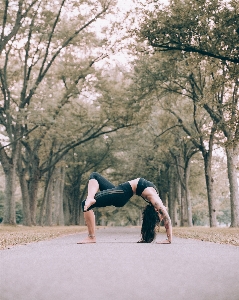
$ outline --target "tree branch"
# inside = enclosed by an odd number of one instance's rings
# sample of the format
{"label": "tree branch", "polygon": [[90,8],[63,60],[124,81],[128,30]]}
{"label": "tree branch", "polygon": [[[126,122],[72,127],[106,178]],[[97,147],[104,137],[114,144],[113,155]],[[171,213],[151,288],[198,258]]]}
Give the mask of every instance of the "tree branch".
{"label": "tree branch", "polygon": [[35,126],[30,130],[23,135],[16,139],[12,142],[0,147],[0,151],[1,150],[13,144],[14,143],[15,143],[19,140],[20,140],[24,137],[28,135],[37,128],[38,128],[38,125]]}
{"label": "tree branch", "polygon": [[[109,2],[98,14],[85,24],[77,30],[68,38],[54,54],[44,69],[46,58],[47,60],[48,51],[49,45],[48,47],[46,51],[46,54],[43,61],[42,65],[35,83],[25,100],[21,105],[22,109],[26,104],[29,104],[31,98],[34,94],[37,88],[41,82],[53,63],[59,54],[60,54],[61,50],[68,46],[70,43],[77,35],[91,24],[97,20],[102,15],[105,13],[109,6]],[[63,0],[64,3],[65,0]],[[50,39],[51,41],[51,36]]]}
{"label": "tree branch", "polygon": [[222,61],[229,61],[235,63],[239,63],[239,59],[237,58],[233,58],[228,56],[224,56],[219,54],[215,54],[208,51],[202,49],[198,49],[194,47],[190,46],[175,46],[160,44],[155,43],[151,41],[149,41],[151,46],[152,46],[158,49],[156,50],[160,52],[171,51],[183,51],[191,53],[196,53],[206,56],[218,59]]}

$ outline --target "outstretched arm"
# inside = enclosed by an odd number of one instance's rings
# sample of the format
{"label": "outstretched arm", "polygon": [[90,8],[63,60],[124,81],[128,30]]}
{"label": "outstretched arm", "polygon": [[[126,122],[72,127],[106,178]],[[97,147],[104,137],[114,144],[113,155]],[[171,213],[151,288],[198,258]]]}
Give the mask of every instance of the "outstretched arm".
{"label": "outstretched arm", "polygon": [[163,220],[166,231],[167,236],[167,240],[165,240],[157,243],[167,244],[172,242],[172,228],[171,221],[170,217],[166,208],[163,204],[160,198],[158,196],[157,199],[153,199],[152,203],[159,215],[160,220]]}

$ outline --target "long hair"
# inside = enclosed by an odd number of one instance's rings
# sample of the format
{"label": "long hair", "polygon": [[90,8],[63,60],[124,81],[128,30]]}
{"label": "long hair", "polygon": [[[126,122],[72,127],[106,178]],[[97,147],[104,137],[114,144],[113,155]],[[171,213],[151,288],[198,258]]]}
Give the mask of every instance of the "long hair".
{"label": "long hair", "polygon": [[150,243],[155,239],[156,235],[156,225],[160,222],[158,214],[155,210],[153,206],[153,205],[150,204],[146,206],[143,211],[143,218],[141,230],[141,240],[137,243]]}

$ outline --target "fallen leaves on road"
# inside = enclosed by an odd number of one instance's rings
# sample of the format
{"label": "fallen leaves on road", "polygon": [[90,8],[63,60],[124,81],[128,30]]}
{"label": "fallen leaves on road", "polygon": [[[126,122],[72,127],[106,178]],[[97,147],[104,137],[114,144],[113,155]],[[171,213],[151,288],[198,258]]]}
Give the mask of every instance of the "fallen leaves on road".
{"label": "fallen leaves on road", "polygon": [[179,227],[181,228],[176,227],[174,228],[173,229],[173,235],[178,237],[190,239],[195,239],[217,243],[224,244],[228,244],[232,245],[239,246],[239,228],[221,228],[197,227]]}
{"label": "fallen leaves on road", "polygon": [[75,234],[87,230],[86,226],[58,226],[46,227],[36,226],[32,227],[22,226],[12,226],[0,225],[0,249],[5,249],[15,245],[19,245],[46,240],[69,234]]}
{"label": "fallen leaves on road", "polygon": [[[0,249],[5,249],[15,245],[23,245],[28,243],[41,241],[50,239],[65,235],[76,234],[87,230],[86,226],[55,226],[47,227],[35,226],[31,227],[21,226],[12,226],[0,225]],[[190,239],[197,239],[203,241],[208,241],[223,244],[228,244],[236,246],[239,246],[239,228],[220,228],[198,227],[173,227],[173,235],[178,237]],[[162,226],[159,230],[161,232],[165,232],[165,230]]]}

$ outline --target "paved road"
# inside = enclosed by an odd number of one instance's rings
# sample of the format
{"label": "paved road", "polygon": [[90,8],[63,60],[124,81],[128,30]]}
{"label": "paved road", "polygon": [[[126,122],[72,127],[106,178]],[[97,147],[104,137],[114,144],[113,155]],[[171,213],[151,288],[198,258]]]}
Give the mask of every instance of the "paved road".
{"label": "paved road", "polygon": [[[139,238],[139,229],[133,228],[112,228],[98,229],[97,236],[98,240],[97,244],[85,245],[77,245],[76,242],[83,238],[84,234],[72,235],[42,242],[34,243],[23,246],[17,246],[7,250],[0,251],[0,300],[124,300],[155,300],[159,299],[174,300],[239,300],[239,247],[215,244],[207,242],[174,238],[174,243],[170,245],[148,244],[139,244],[135,243]],[[159,234],[157,240],[165,237]]]}

